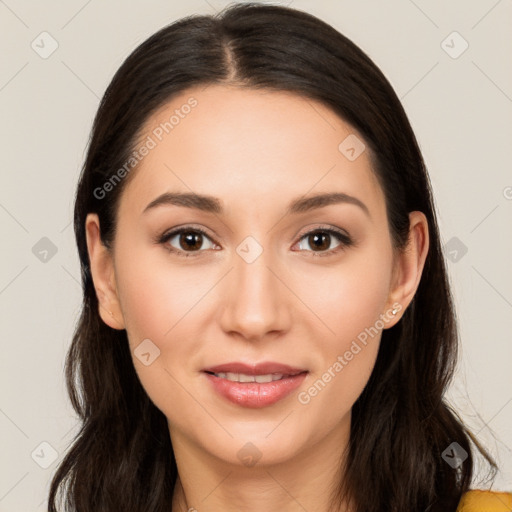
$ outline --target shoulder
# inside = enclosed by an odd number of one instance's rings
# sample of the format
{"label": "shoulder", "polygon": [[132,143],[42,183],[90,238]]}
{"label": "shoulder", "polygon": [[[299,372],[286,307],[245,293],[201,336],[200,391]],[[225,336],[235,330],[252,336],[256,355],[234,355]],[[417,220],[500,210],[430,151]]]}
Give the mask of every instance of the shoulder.
{"label": "shoulder", "polygon": [[457,509],[457,512],[508,512],[512,510],[512,492],[501,492],[478,490],[471,490],[464,494]]}

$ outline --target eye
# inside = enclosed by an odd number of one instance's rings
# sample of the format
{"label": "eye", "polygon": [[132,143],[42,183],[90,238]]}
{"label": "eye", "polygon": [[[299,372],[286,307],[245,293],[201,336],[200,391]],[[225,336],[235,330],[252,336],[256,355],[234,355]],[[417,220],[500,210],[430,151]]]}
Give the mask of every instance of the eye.
{"label": "eye", "polygon": [[209,241],[210,245],[207,249],[214,249],[215,246],[205,231],[199,228],[185,227],[173,230],[164,234],[158,239],[158,243],[164,245],[169,251],[185,257],[196,256],[199,254],[192,254],[203,252],[204,247],[203,246],[205,241]]}
{"label": "eye", "polygon": [[[332,228],[318,228],[308,232],[301,237],[299,241],[300,250],[304,245],[308,245],[314,249],[310,250],[313,256],[329,256],[355,244],[350,236],[343,232]],[[339,244],[332,248],[331,243],[335,237]],[[305,243],[301,241],[305,239]]]}
{"label": "eye", "polygon": [[[207,242],[207,249],[218,250],[218,246],[214,244],[206,232],[200,228],[185,226],[165,233],[157,238],[156,242],[163,245],[168,251],[184,257],[199,256],[201,252],[204,252],[204,243]],[[305,249],[313,256],[329,256],[355,244],[350,236],[340,230],[332,228],[317,228],[306,233],[300,237],[298,244],[300,250],[304,250],[304,245],[308,245],[313,249]],[[339,242],[334,248],[331,245],[333,238]]]}

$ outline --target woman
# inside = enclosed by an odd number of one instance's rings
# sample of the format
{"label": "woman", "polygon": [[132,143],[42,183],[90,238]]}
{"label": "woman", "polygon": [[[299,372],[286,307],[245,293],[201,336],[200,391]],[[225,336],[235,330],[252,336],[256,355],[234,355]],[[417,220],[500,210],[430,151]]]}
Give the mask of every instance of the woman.
{"label": "woman", "polygon": [[[72,404],[82,420],[82,428],[54,477],[49,496],[50,511],[56,512],[58,490],[68,510],[124,511],[378,511],[468,511],[481,495],[468,493],[477,448],[495,471],[496,465],[443,399],[456,360],[457,330],[428,175],[415,138],[401,104],[383,74],[359,48],[327,24],[306,13],[284,7],[238,4],[215,16],[191,16],[162,29],[139,46],[117,71],[99,107],[76,197],[75,230],[81,263],[84,294],[83,310],[67,359],[67,378]],[[506,506],[510,495],[485,494]]]}

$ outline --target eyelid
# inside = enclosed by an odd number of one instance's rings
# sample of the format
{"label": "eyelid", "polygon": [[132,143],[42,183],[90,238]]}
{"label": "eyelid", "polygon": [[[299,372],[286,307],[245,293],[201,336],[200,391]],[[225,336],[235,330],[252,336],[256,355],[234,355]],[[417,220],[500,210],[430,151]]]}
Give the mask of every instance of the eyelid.
{"label": "eyelid", "polygon": [[315,227],[310,227],[311,225],[304,229],[304,231],[300,231],[298,235],[296,235],[298,241],[301,240],[305,236],[318,231],[326,232],[330,233],[334,233],[343,237],[346,237],[347,239],[351,239],[349,233],[342,229],[331,225],[323,224],[315,225]]}

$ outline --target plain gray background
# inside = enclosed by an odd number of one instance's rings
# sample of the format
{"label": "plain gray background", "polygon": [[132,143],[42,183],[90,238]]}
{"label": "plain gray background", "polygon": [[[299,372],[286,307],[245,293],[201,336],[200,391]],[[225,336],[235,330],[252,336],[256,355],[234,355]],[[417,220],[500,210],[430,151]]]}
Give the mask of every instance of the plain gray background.
{"label": "plain gray background", "polygon": [[[0,116],[1,163],[0,220],[2,239],[2,263],[0,269],[1,358],[0,439],[1,444],[0,511],[44,511],[49,482],[77,427],[64,385],[63,364],[80,307],[79,268],[71,222],[74,192],[94,115],[103,92],[125,57],[149,35],[180,17],[196,13],[212,14],[229,3],[219,0],[121,2],[85,0],[36,2],[0,0]],[[401,99],[419,140],[432,180],[444,248],[457,309],[462,344],[460,366],[449,396],[464,419],[503,466],[494,488],[512,490],[512,221],[512,73],[509,60],[512,53],[512,6],[510,0],[454,1],[295,0],[280,3],[308,11],[327,21],[366,51],[388,78]]]}

